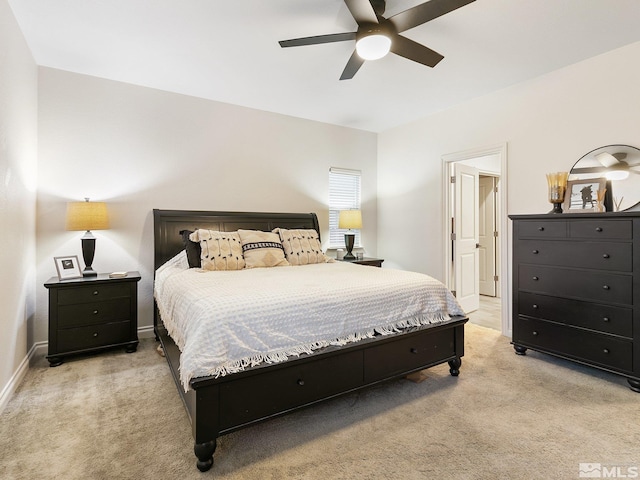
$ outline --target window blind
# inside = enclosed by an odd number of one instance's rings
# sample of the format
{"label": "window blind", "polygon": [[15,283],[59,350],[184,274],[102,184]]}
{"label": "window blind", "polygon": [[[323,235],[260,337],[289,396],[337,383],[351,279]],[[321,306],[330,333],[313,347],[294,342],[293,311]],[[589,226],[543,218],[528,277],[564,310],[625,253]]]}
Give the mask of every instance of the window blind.
{"label": "window blind", "polygon": [[[329,245],[330,248],[345,248],[344,234],[349,230],[338,228],[338,220],[340,210],[361,209],[361,171],[331,167],[329,171],[329,228],[330,232]],[[352,230],[355,235],[355,246],[361,246],[360,233],[360,229]]]}

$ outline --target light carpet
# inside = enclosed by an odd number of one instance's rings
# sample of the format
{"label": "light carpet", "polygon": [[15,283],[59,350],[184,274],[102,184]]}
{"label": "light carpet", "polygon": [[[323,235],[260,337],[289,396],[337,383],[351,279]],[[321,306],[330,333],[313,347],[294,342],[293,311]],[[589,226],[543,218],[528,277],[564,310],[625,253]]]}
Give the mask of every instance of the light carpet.
{"label": "light carpet", "polygon": [[143,339],[137,352],[129,355],[120,350],[74,359],[52,369],[43,358],[32,368],[0,417],[0,479],[194,479],[215,478],[227,480],[252,479],[578,479],[580,463],[600,464],[608,472],[623,474],[640,470],[640,396],[628,389],[626,379],[533,352],[516,357],[508,339],[492,329],[466,324],[466,351],[459,378],[450,377],[447,364],[426,370],[427,379],[421,383],[398,379],[220,437],[213,469],[203,474],[196,469],[190,425],[164,358],[157,355],[154,339]]}

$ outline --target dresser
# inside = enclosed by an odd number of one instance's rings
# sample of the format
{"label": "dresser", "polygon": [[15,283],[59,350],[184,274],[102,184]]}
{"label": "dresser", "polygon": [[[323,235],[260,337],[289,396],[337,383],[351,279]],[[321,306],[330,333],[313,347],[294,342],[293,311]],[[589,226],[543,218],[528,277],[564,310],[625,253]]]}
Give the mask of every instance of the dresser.
{"label": "dresser", "polygon": [[382,263],[384,262],[384,259],[366,257],[359,259],[338,259],[341,261],[360,265],[364,265],[378,267],[382,267]]}
{"label": "dresser", "polygon": [[47,358],[51,366],[59,366],[65,356],[96,351],[112,347],[123,346],[130,353],[136,351],[138,343],[137,332],[137,284],[141,278],[139,272],[129,272],[125,278],[111,278],[107,274],[68,280],[60,280],[55,276],[45,283],[49,296],[49,320],[48,353]]}
{"label": "dresser", "polygon": [[513,332],[512,343],[517,354],[524,355],[529,348],[625,376],[632,390],[640,393],[640,337],[640,302],[640,212],[621,212],[617,213],[524,215],[510,215],[513,222]]}

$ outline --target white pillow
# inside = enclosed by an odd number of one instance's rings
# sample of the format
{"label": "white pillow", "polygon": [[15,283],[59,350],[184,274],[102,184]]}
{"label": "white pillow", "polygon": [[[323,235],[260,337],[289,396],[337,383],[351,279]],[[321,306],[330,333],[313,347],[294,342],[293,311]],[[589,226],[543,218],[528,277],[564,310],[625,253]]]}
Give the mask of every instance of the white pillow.
{"label": "white pillow", "polygon": [[201,247],[201,268],[208,270],[242,270],[245,266],[245,261],[242,252],[241,240],[238,232],[222,232],[203,229],[199,229],[190,234],[189,239],[195,242],[199,242]]}
{"label": "white pillow", "polygon": [[324,254],[321,249],[318,232],[313,229],[289,229],[277,228],[272,231],[279,235],[287,261],[292,265],[302,265],[333,262],[334,260]]}
{"label": "white pillow", "polygon": [[285,257],[283,248],[278,234],[254,230],[243,230],[238,230],[241,241],[243,254],[246,268],[274,267],[275,266],[288,266],[289,264]]}

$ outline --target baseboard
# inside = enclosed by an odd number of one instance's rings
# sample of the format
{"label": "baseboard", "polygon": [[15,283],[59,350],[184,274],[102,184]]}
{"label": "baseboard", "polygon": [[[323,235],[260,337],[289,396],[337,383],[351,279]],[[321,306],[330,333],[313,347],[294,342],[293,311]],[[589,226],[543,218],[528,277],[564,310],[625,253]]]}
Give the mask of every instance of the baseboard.
{"label": "baseboard", "polygon": [[[46,355],[49,342],[45,341],[36,343],[32,346],[27,355],[22,361],[14,374],[9,381],[4,387],[0,393],[0,414],[2,414],[14,393],[23,380],[33,359],[40,355]],[[138,336],[141,338],[149,338],[155,336],[153,325],[138,328]]]}
{"label": "baseboard", "polygon": [[46,352],[47,342],[40,342],[33,345],[26,356],[22,361],[14,374],[0,393],[0,415],[4,411],[11,398],[23,380],[29,368],[30,362],[37,354],[38,350],[44,349]]}

